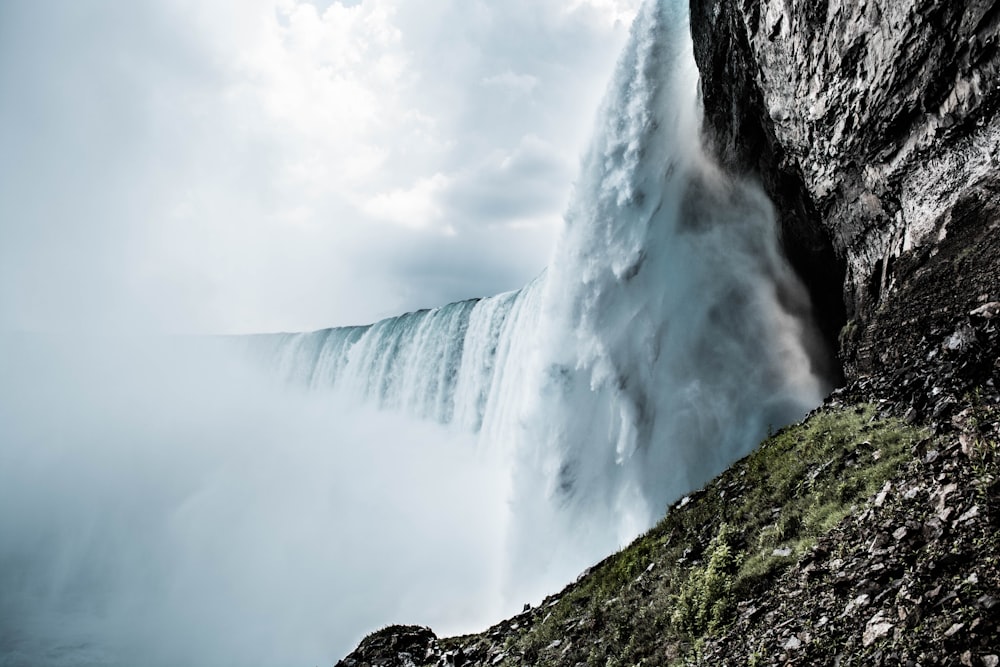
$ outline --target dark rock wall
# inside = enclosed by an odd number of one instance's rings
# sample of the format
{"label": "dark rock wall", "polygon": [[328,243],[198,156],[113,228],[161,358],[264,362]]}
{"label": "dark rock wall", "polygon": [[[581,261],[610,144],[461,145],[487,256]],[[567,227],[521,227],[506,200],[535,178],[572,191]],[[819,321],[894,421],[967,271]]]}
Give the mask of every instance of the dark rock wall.
{"label": "dark rock wall", "polygon": [[[831,340],[837,338],[847,377],[878,371],[885,360],[875,349],[888,342],[872,339],[883,312],[906,287],[895,271],[901,257],[913,272],[914,257],[932,258],[958,208],[962,219],[971,202],[987,200],[973,230],[962,232],[972,243],[995,235],[1000,132],[1000,0],[690,0],[695,54],[702,76],[706,142],[728,169],[759,179],[779,209],[784,243],[793,263],[810,288],[823,330]],[[997,296],[998,257],[985,253],[974,258],[979,278],[950,286],[948,308],[966,309]]]}

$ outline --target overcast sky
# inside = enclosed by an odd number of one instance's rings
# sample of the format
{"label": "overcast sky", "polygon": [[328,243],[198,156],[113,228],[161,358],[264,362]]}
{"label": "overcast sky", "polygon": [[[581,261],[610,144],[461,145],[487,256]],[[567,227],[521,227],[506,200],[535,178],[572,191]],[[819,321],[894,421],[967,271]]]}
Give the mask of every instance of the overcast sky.
{"label": "overcast sky", "polygon": [[0,4],[0,328],[22,330],[237,332],[308,329],[370,321],[409,310],[517,288],[543,269],[603,92],[638,0],[196,0],[6,0]]}

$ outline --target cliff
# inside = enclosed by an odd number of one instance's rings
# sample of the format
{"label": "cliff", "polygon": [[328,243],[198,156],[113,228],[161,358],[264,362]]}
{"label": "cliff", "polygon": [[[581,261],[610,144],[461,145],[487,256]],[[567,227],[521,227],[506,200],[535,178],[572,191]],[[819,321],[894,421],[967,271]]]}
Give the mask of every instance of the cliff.
{"label": "cliff", "polygon": [[760,182],[776,205],[786,253],[809,288],[820,323],[843,367],[844,386],[807,420],[778,434],[703,489],[674,505],[660,525],[537,607],[474,636],[439,639],[427,628],[392,626],[368,637],[341,665],[779,665],[1000,665],[997,618],[1000,588],[1000,174],[997,169],[1000,134],[1000,2],[929,0],[893,4],[886,0],[691,0],[692,32],[702,83],[705,143],[729,172]]}
{"label": "cliff", "polygon": [[[839,346],[847,378],[878,371],[893,363],[898,349],[915,343],[897,325],[912,319],[905,329],[920,331],[929,317],[965,312],[989,298],[996,286],[1000,257],[996,251],[1000,119],[996,114],[1000,98],[1000,4],[989,0],[921,0],[906,3],[824,0],[818,2],[691,0],[692,32],[702,81],[706,143],[727,168],[759,180],[778,207],[787,254],[809,286],[826,335]],[[913,288],[922,273],[940,273],[932,302],[905,303],[926,293],[927,284]],[[937,246],[951,235],[962,235],[962,257],[937,258]]]}

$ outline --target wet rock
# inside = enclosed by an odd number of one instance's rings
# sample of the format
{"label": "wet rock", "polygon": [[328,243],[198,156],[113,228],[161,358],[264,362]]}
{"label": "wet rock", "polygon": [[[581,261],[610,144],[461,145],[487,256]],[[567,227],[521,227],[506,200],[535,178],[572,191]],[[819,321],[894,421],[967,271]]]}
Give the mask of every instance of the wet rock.
{"label": "wet rock", "polygon": [[[714,152],[729,169],[759,179],[777,206],[788,252],[813,293],[819,310],[829,318],[852,316],[846,328],[837,327],[849,378],[897,364],[897,355],[913,348],[925,328],[895,326],[898,336],[877,325],[887,302],[919,322],[921,311],[950,308],[962,316],[980,307],[982,294],[996,296],[996,242],[987,241],[990,252],[959,256],[941,249],[972,226],[984,232],[997,203],[994,156],[1000,143],[1000,124],[995,113],[1000,95],[1000,52],[997,48],[998,24],[990,2],[933,0],[917,3],[859,2],[790,3],[773,0],[745,4],[719,0],[694,0],[691,4],[695,52],[702,78],[706,133]],[[916,309],[904,302],[908,286],[938,272],[947,288],[926,293]],[[847,304],[830,303],[830,283],[839,283]],[[953,343],[961,348],[971,341],[961,335]],[[956,264],[962,266],[963,276],[956,280]]]}

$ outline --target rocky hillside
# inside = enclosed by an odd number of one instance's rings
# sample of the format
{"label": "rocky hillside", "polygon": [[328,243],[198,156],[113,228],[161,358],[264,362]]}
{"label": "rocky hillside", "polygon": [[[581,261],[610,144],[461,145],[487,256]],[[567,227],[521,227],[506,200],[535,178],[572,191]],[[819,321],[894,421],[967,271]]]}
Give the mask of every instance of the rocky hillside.
{"label": "rocky hillside", "polygon": [[393,626],[374,633],[338,665],[345,667],[429,665],[816,665],[1000,665],[1000,411],[1000,303],[992,303],[957,321],[954,328],[929,331],[926,344],[904,360],[909,369],[890,378],[865,377],[838,391],[803,423],[783,430],[699,492],[678,501],[656,527],[627,548],[596,565],[558,595],[480,634],[441,640],[428,628]]}
{"label": "rocky hillside", "polygon": [[706,142],[730,171],[761,181],[778,208],[787,253],[809,286],[823,329],[839,355],[846,384],[805,422],[780,432],[701,491],[678,502],[657,527],[539,606],[474,636],[443,639],[424,628],[393,626],[370,635],[341,665],[776,665],[780,664],[1000,666],[1000,344],[1000,0],[855,1],[691,0],[692,29],[703,88]]}

